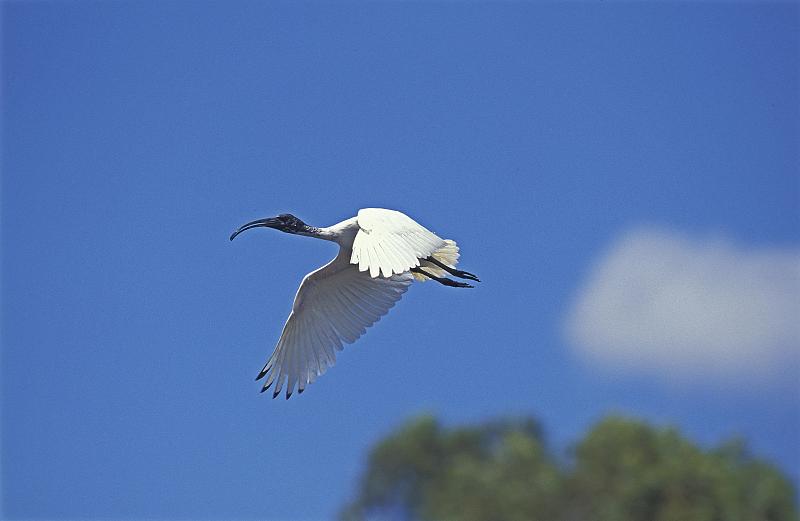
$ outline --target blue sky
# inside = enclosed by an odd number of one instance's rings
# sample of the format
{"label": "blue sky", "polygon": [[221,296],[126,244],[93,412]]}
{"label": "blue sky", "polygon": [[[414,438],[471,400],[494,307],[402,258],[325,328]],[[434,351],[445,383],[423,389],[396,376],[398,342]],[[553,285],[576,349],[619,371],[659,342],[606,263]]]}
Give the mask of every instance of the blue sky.
{"label": "blue sky", "polygon": [[[370,445],[414,414],[432,411],[451,424],[526,413],[541,419],[554,446],[565,449],[604,413],[621,412],[677,426],[704,445],[743,435],[754,451],[798,478],[800,423],[796,328],[783,320],[799,306],[779,288],[797,288],[800,113],[798,4],[702,3],[361,3],[7,2],[2,6],[2,502],[8,518],[211,518],[330,519],[351,494]],[[339,357],[337,365],[298,398],[271,400],[253,379],[272,350],[301,277],[334,256],[335,245],[261,229],[228,242],[232,229],[253,219],[290,211],[313,225],[330,225],[371,206],[399,209],[462,247],[462,266],[485,281],[469,292],[428,284],[414,286],[391,313]],[[615,266],[649,266],[669,250],[672,271],[692,275],[666,307],[648,306],[647,321],[670,317],[659,342],[647,337],[640,351],[615,352],[644,327],[629,314],[594,314],[616,309],[603,288],[629,288],[628,272]],[[694,337],[676,316],[684,301],[716,309],[721,295],[748,320],[772,319],[783,337],[762,337],[713,352],[730,337],[732,313],[691,315]],[[634,277],[642,294],[663,290],[657,270]],[[662,351],[677,334],[684,357],[674,364]],[[751,309],[736,305],[752,294],[768,304]],[[703,344],[714,318],[717,344]]]}

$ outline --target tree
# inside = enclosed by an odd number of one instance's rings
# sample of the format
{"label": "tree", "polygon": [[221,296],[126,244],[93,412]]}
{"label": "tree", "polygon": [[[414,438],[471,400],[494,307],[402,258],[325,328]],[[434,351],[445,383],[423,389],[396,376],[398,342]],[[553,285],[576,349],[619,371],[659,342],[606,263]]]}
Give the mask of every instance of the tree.
{"label": "tree", "polygon": [[656,521],[778,521],[797,519],[797,509],[791,484],[777,469],[748,455],[743,443],[734,441],[706,452],[670,428],[658,428],[636,420],[614,417],[601,421],[576,446],[570,464],[559,465],[546,448],[539,425],[534,420],[507,420],[471,427],[446,429],[430,416],[415,419],[385,439],[372,450],[355,500],[343,510],[342,519],[403,519],[480,521],[484,520],[531,521],[541,520]]}
{"label": "tree", "polygon": [[565,506],[571,518],[582,519],[648,521],[746,521],[788,520],[796,518],[793,491],[789,482],[776,468],[750,457],[742,442],[732,441],[714,450],[704,451],[671,428],[655,428],[642,422],[618,417],[611,417],[599,423],[575,448],[575,462],[565,486],[573,499]]}

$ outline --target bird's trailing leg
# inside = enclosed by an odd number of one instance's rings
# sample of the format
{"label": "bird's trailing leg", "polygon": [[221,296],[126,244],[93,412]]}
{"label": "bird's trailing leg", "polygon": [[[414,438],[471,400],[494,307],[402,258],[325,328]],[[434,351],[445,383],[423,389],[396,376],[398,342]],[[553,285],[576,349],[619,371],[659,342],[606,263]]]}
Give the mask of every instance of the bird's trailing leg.
{"label": "bird's trailing leg", "polygon": [[442,277],[438,277],[430,273],[425,271],[419,267],[414,267],[410,271],[423,275],[444,285],[452,287],[471,288],[475,287],[471,285],[466,283],[456,281],[446,278]]}
{"label": "bird's trailing leg", "polygon": [[450,274],[457,277],[476,281],[480,283],[480,279],[475,275],[471,273],[464,271],[459,270],[446,265],[433,257],[434,256],[428,256],[425,260],[437,266],[445,271]]}

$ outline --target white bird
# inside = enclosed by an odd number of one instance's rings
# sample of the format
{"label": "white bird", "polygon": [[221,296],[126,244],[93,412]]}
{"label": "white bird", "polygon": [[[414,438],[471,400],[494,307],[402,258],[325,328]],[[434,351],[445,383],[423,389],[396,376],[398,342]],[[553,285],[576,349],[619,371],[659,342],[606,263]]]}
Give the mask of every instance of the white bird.
{"label": "white bird", "polygon": [[413,281],[431,279],[448,286],[470,288],[474,286],[446,278],[445,273],[479,282],[478,276],[455,269],[460,250],[454,241],[442,239],[401,212],[386,209],[370,208],[360,210],[356,216],[329,227],[319,228],[310,226],[291,214],[252,221],[238,228],[230,237],[231,241],[243,231],[258,227],[272,228],[288,233],[313,237],[338,243],[340,247],[338,254],[332,261],[305,276],[296,294],[292,308],[275,349],[256,379],[266,378],[261,392],[275,384],[273,398],[278,397],[285,382],[287,400],[297,386],[299,394],[335,363],[335,350],[342,350],[344,343],[353,343],[394,306]]}

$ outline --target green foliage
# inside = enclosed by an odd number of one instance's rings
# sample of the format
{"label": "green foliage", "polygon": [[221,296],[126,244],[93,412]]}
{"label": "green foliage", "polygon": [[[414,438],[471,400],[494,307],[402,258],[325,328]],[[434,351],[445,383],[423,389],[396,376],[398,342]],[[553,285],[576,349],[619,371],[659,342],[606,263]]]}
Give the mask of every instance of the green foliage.
{"label": "green foliage", "polygon": [[747,454],[742,443],[733,442],[711,451],[704,451],[683,437],[675,429],[658,429],[637,421],[613,417],[598,424],[576,448],[575,465],[567,479],[566,486],[574,498],[569,506],[574,518],[610,520],[685,521],[758,521],[792,519],[796,517],[792,487],[776,468],[753,459]]}
{"label": "green foliage", "polygon": [[540,427],[532,420],[495,422],[475,427],[445,429],[432,417],[417,418],[378,444],[372,451],[356,499],[342,512],[342,520],[379,519],[414,519],[438,521],[458,520],[551,521],[593,520],[602,521],[796,521],[797,508],[791,483],[775,468],[750,456],[739,440],[706,452],[672,429],[655,427],[629,418],[611,417],[600,422],[576,445],[571,465],[559,465],[543,444]]}

